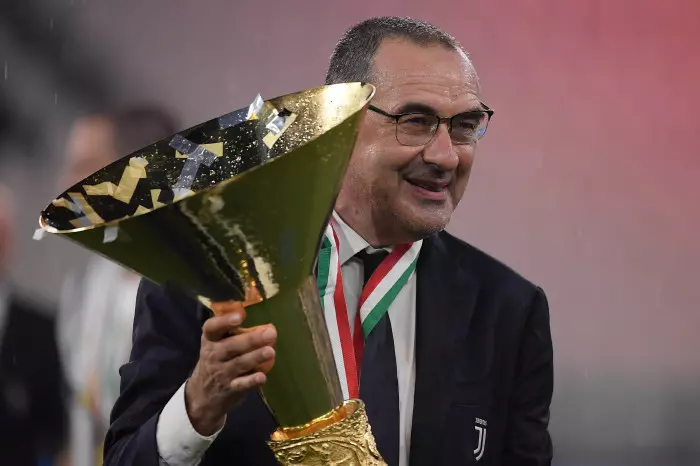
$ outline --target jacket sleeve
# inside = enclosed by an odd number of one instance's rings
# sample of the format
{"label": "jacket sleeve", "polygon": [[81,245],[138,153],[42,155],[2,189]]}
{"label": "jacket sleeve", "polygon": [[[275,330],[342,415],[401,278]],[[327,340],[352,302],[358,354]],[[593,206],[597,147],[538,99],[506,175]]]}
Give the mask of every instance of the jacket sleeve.
{"label": "jacket sleeve", "polygon": [[553,349],[550,329],[548,304],[546,296],[542,290],[538,288],[531,306],[520,345],[513,389],[510,401],[510,414],[505,439],[503,464],[515,466],[541,466],[552,464],[553,449],[548,427],[553,388]]}
{"label": "jacket sleeve", "polygon": [[200,347],[202,325],[209,312],[194,300],[175,290],[158,286],[146,280],[142,280],[137,294],[130,360],[120,370],[121,381],[120,394],[111,413],[111,425],[106,437],[104,447],[104,466],[159,466],[156,432],[159,416],[164,407],[189,376],[196,365]]}

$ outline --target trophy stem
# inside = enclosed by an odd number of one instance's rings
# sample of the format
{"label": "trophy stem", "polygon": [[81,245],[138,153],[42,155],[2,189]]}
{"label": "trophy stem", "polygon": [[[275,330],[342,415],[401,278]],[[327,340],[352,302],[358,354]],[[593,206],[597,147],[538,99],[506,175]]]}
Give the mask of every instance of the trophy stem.
{"label": "trophy stem", "polygon": [[275,346],[276,354],[275,364],[268,374],[268,381],[260,390],[263,399],[280,427],[289,427],[301,425],[326,414],[343,403],[343,397],[330,340],[326,326],[315,278],[311,275],[302,280],[301,284],[282,291],[272,298],[264,300],[247,308],[246,324],[251,327],[274,322],[279,333]]}
{"label": "trophy stem", "polygon": [[317,281],[315,275],[310,275],[303,283],[298,291],[299,302],[310,331],[312,343],[319,361],[319,367],[322,373],[333,407],[338,405],[344,400],[338,375],[330,339],[327,329],[318,290]]}
{"label": "trophy stem", "polygon": [[360,400],[348,400],[330,412],[306,424],[295,427],[280,428],[272,434],[271,439],[268,443],[274,454],[278,463],[284,466],[301,465],[305,466],[309,465],[368,466],[387,466],[379,453],[367,419],[364,403]]}

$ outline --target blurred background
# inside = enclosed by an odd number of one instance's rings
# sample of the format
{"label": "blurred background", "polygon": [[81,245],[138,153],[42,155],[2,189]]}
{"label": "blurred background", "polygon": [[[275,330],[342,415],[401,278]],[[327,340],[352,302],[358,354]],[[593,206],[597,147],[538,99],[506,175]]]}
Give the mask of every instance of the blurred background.
{"label": "blurred background", "polygon": [[456,36],[470,53],[482,80],[483,100],[497,112],[481,144],[467,195],[448,229],[500,259],[546,289],[550,301],[555,352],[555,391],[551,425],[557,465],[700,465],[700,292],[698,266],[700,262],[700,140],[696,112],[700,99],[700,3],[696,0],[546,0],[483,2],[435,0],[260,2],[157,0],[1,0],[0,7],[0,181],[12,190],[14,240],[5,279],[47,319],[61,321],[67,278],[90,266],[91,255],[59,238],[32,241],[40,211],[68,185],[61,185],[79,167],[90,166],[72,150],[82,115],[148,105],[165,115],[154,124],[167,136],[169,124],[179,130],[247,105],[258,92],[266,98],[321,85],[331,50],[344,30],[359,20],[376,15],[408,15],[431,21]]}

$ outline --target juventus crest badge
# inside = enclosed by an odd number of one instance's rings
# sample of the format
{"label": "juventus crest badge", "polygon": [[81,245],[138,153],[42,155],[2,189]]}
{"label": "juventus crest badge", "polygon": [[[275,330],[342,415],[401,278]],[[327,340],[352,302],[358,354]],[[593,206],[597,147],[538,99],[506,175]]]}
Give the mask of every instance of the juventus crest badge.
{"label": "juventus crest badge", "polygon": [[486,441],[487,427],[487,423],[485,419],[475,418],[475,429],[478,435],[477,442],[477,446],[473,453],[477,462],[483,457],[485,451]]}

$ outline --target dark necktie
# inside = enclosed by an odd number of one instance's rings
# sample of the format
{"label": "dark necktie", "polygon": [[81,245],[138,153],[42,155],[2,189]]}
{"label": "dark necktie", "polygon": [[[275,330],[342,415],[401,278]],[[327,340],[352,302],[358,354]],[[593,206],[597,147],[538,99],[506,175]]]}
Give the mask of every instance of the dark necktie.
{"label": "dark necktie", "polygon": [[[364,348],[360,376],[360,398],[365,402],[368,417],[377,445],[378,449],[388,466],[398,466],[399,458],[399,400],[396,361],[392,329],[388,312],[379,321],[369,335],[365,337]],[[364,283],[366,284],[372,274],[388,253],[383,251],[372,254],[362,251],[356,255],[364,264]]]}

